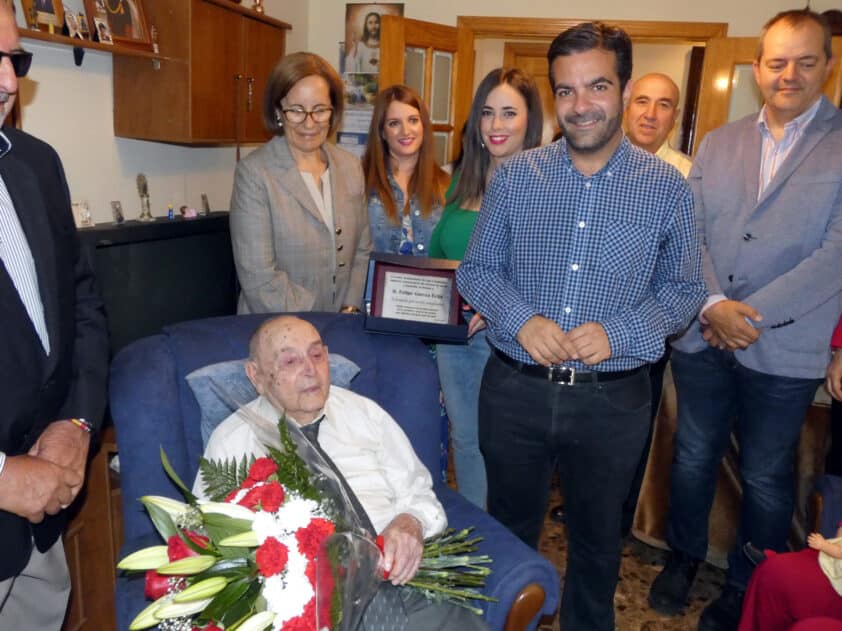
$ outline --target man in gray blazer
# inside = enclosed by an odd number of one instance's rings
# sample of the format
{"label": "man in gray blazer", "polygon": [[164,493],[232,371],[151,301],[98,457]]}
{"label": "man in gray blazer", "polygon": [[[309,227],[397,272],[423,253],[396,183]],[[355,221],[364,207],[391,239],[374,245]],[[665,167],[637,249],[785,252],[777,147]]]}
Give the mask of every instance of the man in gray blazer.
{"label": "man in gray blazer", "polygon": [[698,629],[736,629],[751,567],[741,550],[745,543],[781,551],[786,541],[794,503],[794,452],[806,411],[824,375],[829,359],[828,342],[842,307],[842,114],[821,93],[833,64],[830,31],[823,17],[809,10],[793,10],[776,15],[763,29],[753,73],[765,103],[762,111],[706,135],[688,178],[695,197],[697,224],[704,241],[704,273],[709,297],[696,323],[673,346],[672,368],[678,396],[678,426],[671,480],[668,542],[674,552],[651,588],[649,604],[662,613],[675,614],[683,609],[700,561],[706,557],[708,522],[720,460],[728,447],[732,428],[739,443],[739,468],[743,486],[741,520],[722,596],[704,610]]}

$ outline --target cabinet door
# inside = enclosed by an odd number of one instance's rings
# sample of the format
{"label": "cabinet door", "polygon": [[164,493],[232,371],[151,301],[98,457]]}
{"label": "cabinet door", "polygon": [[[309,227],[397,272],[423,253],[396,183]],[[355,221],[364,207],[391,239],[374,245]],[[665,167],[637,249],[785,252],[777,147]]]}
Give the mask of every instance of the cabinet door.
{"label": "cabinet door", "polygon": [[264,127],[262,114],[264,93],[267,80],[274,66],[284,54],[285,36],[284,30],[254,19],[242,17],[243,45],[243,84],[241,88],[241,118],[240,139],[244,142],[263,142],[271,136]]}
{"label": "cabinet door", "polygon": [[192,0],[192,19],[190,73],[192,101],[190,110],[192,138],[197,141],[214,142],[232,142],[236,140],[241,95],[245,82],[242,70],[242,39],[241,16],[220,6],[199,0]]}

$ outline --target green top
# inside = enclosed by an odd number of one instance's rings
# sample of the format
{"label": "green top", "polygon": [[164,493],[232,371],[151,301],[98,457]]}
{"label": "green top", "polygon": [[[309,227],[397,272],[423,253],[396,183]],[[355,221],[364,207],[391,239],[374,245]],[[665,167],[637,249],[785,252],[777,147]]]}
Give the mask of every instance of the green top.
{"label": "green top", "polygon": [[[455,203],[448,203],[445,207],[441,217],[432,234],[428,250],[428,256],[432,258],[442,258],[461,261],[464,257],[466,249],[478,216],[478,211],[461,208]],[[446,198],[451,194],[458,180],[458,172],[453,177],[446,194]]]}

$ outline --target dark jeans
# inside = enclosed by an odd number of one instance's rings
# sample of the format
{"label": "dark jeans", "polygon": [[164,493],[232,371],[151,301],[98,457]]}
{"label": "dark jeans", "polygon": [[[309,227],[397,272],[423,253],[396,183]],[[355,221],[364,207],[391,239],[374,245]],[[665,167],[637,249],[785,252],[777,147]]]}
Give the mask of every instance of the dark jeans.
{"label": "dark jeans", "polygon": [[614,630],[613,600],[620,564],[621,545],[620,530],[621,510],[648,431],[650,401],[648,374],[644,369],[630,377],[597,385],[564,386],[517,372],[492,354],[484,373],[479,398],[480,444],[486,463],[488,478],[488,511],[530,546],[537,547],[548,496],[551,476],[557,460],[564,490],[568,535],[568,561],[560,614],[561,626],[567,631]]}
{"label": "dark jeans", "polygon": [[678,397],[678,421],[670,489],[670,509],[667,537],[670,546],[697,559],[704,559],[707,551],[709,515],[715,491],[720,462],[728,447],[733,429],[739,446],[738,464],[743,491],[737,541],[729,556],[728,584],[745,590],[752,568],[741,550],[744,543],[751,541],[756,547],[782,551],[788,535],[794,504],[794,453],[807,410],[822,380],[781,377],[755,371],[738,364],[733,353],[710,348],[693,354],[674,351],[671,364]]}
{"label": "dark jeans", "polygon": [[825,461],[825,473],[839,476],[842,475],[842,402],[834,399],[831,406],[831,425],[830,429],[831,433],[830,439],[831,445]]}
{"label": "dark jeans", "polygon": [[664,355],[650,367],[650,381],[651,405],[650,422],[644,448],[637,466],[628,495],[623,505],[621,528],[621,534],[624,538],[630,533],[634,518],[643,480],[646,470],[652,441],[654,425],[658,412],[663,390],[663,378],[671,353],[671,347],[666,345]]}

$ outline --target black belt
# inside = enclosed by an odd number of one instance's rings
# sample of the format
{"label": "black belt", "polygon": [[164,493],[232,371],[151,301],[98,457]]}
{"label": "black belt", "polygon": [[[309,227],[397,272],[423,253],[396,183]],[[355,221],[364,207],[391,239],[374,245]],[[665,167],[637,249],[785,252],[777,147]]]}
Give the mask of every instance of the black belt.
{"label": "black belt", "polygon": [[525,363],[514,359],[492,346],[492,351],[497,358],[507,365],[525,375],[564,385],[575,385],[594,384],[622,379],[632,376],[643,370],[643,366],[629,370],[608,372],[584,371],[570,367],[560,366],[545,367],[541,365]]}

